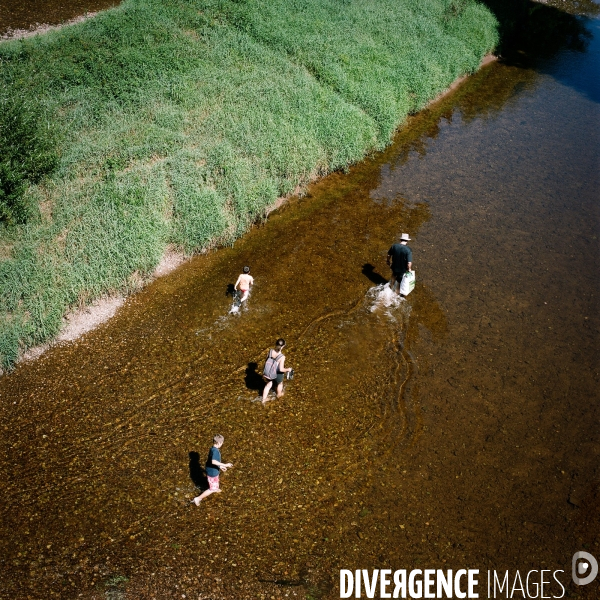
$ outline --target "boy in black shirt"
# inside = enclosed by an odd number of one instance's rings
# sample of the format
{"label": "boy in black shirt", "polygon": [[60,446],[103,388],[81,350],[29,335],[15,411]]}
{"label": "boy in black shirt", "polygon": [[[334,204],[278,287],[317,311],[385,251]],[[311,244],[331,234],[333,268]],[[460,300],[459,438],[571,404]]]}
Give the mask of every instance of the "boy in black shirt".
{"label": "boy in black shirt", "polygon": [[205,468],[209,485],[209,488],[203,492],[200,496],[195,497],[192,501],[197,507],[204,498],[215,492],[221,493],[219,483],[219,475],[220,471],[224,471],[233,466],[232,463],[221,463],[221,455],[219,450],[224,441],[223,435],[215,435],[213,439],[213,446],[210,448]]}

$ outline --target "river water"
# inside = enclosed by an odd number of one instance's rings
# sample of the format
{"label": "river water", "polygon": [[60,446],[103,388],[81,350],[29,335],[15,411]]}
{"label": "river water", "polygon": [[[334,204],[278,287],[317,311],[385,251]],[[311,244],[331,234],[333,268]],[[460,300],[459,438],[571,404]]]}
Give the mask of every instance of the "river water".
{"label": "river water", "polygon": [[[557,576],[570,593],[596,599],[599,581],[581,589],[573,585],[570,574],[572,553],[586,549],[600,556],[598,503],[599,260],[599,20],[570,17],[572,28],[548,57],[521,56],[487,66],[447,97],[410,119],[387,151],[312,185],[304,197],[293,199],[234,245],[196,258],[129,299],[114,319],[76,342],[56,347],[0,380],[1,474],[0,598],[339,598],[339,569],[480,569],[481,598],[489,569],[501,571],[565,570]],[[411,234],[417,285],[406,301],[391,301],[382,286],[389,274],[384,260],[388,249],[403,231]],[[266,351],[279,336],[287,338],[286,361],[297,372],[282,398],[263,406],[256,400]],[[215,433],[224,434],[223,458],[235,467],[221,476],[223,494],[210,496],[198,509],[188,502],[204,484],[201,466]],[[256,281],[245,310],[230,316],[227,291],[244,265],[249,264]]]}
{"label": "river water", "polygon": [[44,29],[48,26],[54,26],[59,25],[72,19],[76,19],[84,15],[88,12],[103,10],[119,4],[116,0],[2,0],[0,7],[0,36],[12,37],[17,34],[38,29]]}

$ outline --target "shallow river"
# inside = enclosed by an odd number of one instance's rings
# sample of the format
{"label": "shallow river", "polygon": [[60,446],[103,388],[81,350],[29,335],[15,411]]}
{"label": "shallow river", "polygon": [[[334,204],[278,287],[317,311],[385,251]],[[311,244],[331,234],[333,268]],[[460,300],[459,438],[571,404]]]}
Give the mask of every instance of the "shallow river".
{"label": "shallow river", "polygon": [[79,17],[89,12],[107,9],[120,3],[116,0],[2,0],[0,7],[0,36],[4,35],[10,37],[16,33],[48,26],[54,26]]}
{"label": "shallow river", "polygon": [[[113,320],[76,342],[58,347],[0,379],[1,485],[0,598],[339,598],[339,569],[479,569],[482,598],[489,569],[517,571],[564,569],[558,576],[569,593],[598,598],[598,580],[582,589],[571,582],[571,556],[586,548],[600,559],[598,394],[600,331],[599,296],[599,20],[573,19],[580,41],[543,58],[495,63],[470,78],[452,94],[410,120],[387,151],[311,186],[306,197],[293,199],[233,246],[192,260],[130,299]],[[381,287],[389,274],[384,257],[402,231],[411,234],[417,285],[406,301],[389,303]],[[280,335],[287,339],[286,360],[296,373],[283,398],[263,406],[255,401],[266,351]],[[198,509],[188,502],[204,484],[201,468],[214,433],[224,434],[223,458],[235,467],[221,476],[223,494],[210,496]],[[245,310],[230,316],[228,289],[244,265],[250,264],[256,283]]]}

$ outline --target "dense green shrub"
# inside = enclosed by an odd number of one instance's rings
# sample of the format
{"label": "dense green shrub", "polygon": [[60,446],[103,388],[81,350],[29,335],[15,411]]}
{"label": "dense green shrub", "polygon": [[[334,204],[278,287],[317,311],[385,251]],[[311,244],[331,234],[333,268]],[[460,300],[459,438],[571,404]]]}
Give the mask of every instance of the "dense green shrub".
{"label": "dense green shrub", "polygon": [[10,224],[25,223],[32,212],[33,208],[27,204],[24,197],[27,186],[32,183],[37,183],[54,169],[58,160],[55,131],[47,115],[33,98],[18,89],[14,89],[0,94],[0,221]]}

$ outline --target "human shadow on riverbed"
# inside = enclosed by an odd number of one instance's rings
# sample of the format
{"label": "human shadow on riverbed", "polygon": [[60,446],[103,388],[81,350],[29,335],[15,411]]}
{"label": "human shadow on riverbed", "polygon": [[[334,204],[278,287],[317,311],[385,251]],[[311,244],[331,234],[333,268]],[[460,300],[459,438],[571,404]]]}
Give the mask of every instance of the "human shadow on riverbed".
{"label": "human shadow on riverbed", "polygon": [[198,452],[192,451],[189,454],[189,470],[190,478],[195,486],[197,488],[202,491],[208,489],[209,485],[204,467],[200,463],[200,456]]}
{"label": "human shadow on riverbed", "polygon": [[225,294],[226,297],[233,297],[235,293],[235,288],[234,284],[230,283],[227,286],[227,288]]}
{"label": "human shadow on riverbed", "polygon": [[362,273],[372,282],[376,285],[385,284],[389,281],[384,277],[378,273],[374,271],[375,267],[369,263],[365,263],[362,268]]}
{"label": "human shadow on riverbed", "polygon": [[245,377],[244,379],[247,389],[256,391],[261,393],[263,389],[265,384],[263,379],[261,375],[257,371],[259,365],[255,362],[250,362],[245,372]]}

